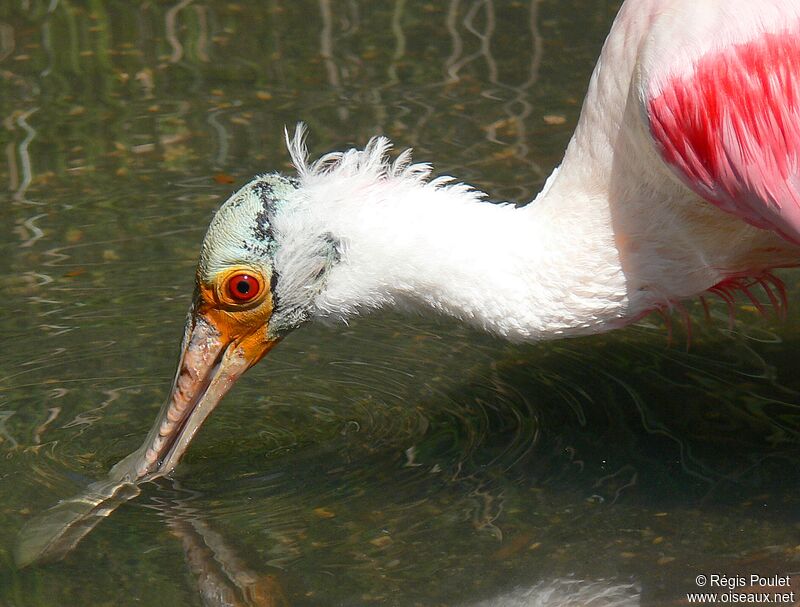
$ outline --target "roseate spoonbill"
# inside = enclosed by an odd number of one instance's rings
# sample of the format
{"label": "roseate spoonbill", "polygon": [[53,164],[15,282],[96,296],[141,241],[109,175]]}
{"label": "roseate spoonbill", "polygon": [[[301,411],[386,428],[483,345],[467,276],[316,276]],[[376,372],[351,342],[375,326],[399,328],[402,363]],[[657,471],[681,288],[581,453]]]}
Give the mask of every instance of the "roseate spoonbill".
{"label": "roseate spoonbill", "polygon": [[311,320],[341,320],[383,306],[430,310],[455,317],[512,340],[540,340],[595,333],[620,327],[681,300],[711,292],[730,300],[732,292],[760,285],[777,311],[785,309],[784,290],[771,269],[800,265],[800,2],[793,0],[626,0],[619,12],[594,70],[579,122],[562,161],[535,200],[524,207],[486,202],[484,194],[450,177],[431,178],[431,166],[411,163],[409,150],[389,161],[387,139],[376,137],[364,149],[329,154],[309,163],[300,127],[287,142],[298,175],[267,174],[255,178],[224,203],[212,221],[202,245],[194,300],[187,321],[174,386],[144,444],[78,497],[63,501],[32,522],[21,535],[16,557],[20,564],[62,556],[118,505],[138,494],[137,483],[170,473],[198,429],[234,382],[292,330]]}
{"label": "roseate spoonbill", "polygon": [[196,294],[187,321],[180,360],[172,391],[142,448],[115,466],[111,478],[133,482],[165,474],[174,468],[198,428],[234,382],[291,331],[312,320],[340,320],[384,306],[430,310],[455,317],[511,340],[541,340],[601,332],[626,325],[652,311],[710,291],[726,296],[759,283],[777,309],[784,307],[783,288],[769,271],[800,262],[800,3],[796,0],[626,0],[616,18],[593,74],[579,122],[562,162],[535,200],[523,207],[485,202],[484,194],[450,177],[431,178],[431,166],[411,163],[409,150],[390,161],[388,140],[377,136],[362,150],[331,153],[312,163],[307,159],[302,126],[286,138],[297,176],[269,174],[256,177],[224,203],[213,219],[204,240],[198,266]]}
{"label": "roseate spoonbill", "polygon": [[759,283],[775,306],[783,308],[783,288],[769,271],[798,264],[800,257],[800,4],[795,0],[626,0],[616,18],[591,79],[578,125],[562,162],[534,201],[522,207],[485,202],[484,194],[447,176],[430,179],[431,166],[411,163],[409,150],[390,161],[388,140],[377,136],[363,149],[332,153],[309,163],[301,127],[286,140],[298,175],[289,178],[275,173],[256,177],[222,205],[207,230],[197,270],[197,289],[185,328],[182,351],[172,391],[142,448],[115,466],[111,478],[132,482],[165,474],[174,468],[198,428],[234,382],[291,331],[312,320],[340,320],[384,306],[429,310],[455,317],[512,340],[541,340],[600,332],[620,327],[677,301],[712,291],[725,296]]}

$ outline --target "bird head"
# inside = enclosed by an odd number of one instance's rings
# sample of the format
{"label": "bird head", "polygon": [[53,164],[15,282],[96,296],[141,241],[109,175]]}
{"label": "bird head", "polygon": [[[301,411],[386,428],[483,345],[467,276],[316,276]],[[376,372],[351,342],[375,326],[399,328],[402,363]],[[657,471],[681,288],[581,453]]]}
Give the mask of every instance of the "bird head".
{"label": "bird head", "polygon": [[[298,179],[273,174],[258,176],[228,199],[213,217],[203,242],[196,275],[195,294],[186,323],[178,367],[170,394],[142,447],[116,465],[110,475],[122,482],[139,482],[168,474],[177,464],[199,427],[239,377],[268,353],[285,335],[313,317],[352,312],[362,305],[366,308],[378,307],[384,301],[368,290],[374,281],[344,281],[340,270],[352,265],[353,250],[346,235],[348,220],[365,200],[376,204],[375,192],[406,191],[413,187],[434,191],[448,181],[445,177],[427,184],[429,165],[412,165],[408,150],[391,163],[387,156],[389,141],[376,137],[362,150],[330,153],[309,164],[301,125],[287,142]],[[366,297],[352,296],[365,282],[368,288]],[[353,301],[361,302],[351,309],[347,305]]]}
{"label": "bird head", "polygon": [[[294,264],[305,269],[299,274],[292,271],[291,251],[281,250],[278,217],[298,196],[298,181],[276,174],[256,178],[229,198],[215,214],[204,238],[197,270],[194,298],[187,318],[178,367],[170,394],[142,448],[118,465],[115,475],[137,481],[164,475],[173,469],[202,423],[240,376],[263,357],[289,332],[307,319],[314,291],[333,255],[334,246],[328,239],[317,237],[307,244],[302,261]],[[282,260],[288,271],[285,282],[278,269]],[[284,281],[286,297],[280,295]]]}

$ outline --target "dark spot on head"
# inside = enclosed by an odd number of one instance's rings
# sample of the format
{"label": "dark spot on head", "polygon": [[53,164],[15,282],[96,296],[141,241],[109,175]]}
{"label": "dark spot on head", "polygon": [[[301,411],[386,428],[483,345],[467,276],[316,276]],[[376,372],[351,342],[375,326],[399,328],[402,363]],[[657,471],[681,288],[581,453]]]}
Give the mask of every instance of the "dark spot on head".
{"label": "dark spot on head", "polygon": [[259,181],[252,186],[253,191],[264,201],[270,201],[274,199],[274,188],[273,184],[263,180]]}
{"label": "dark spot on head", "polygon": [[240,245],[242,249],[257,257],[266,258],[270,256],[270,245],[269,241],[263,242],[253,239],[249,240],[242,240]]}
{"label": "dark spot on head", "polygon": [[253,191],[259,198],[262,204],[262,210],[255,216],[255,223],[253,227],[253,235],[259,242],[268,243],[272,241],[273,237],[270,219],[274,212],[274,206],[275,202],[274,195],[274,187],[269,183],[264,181],[260,181],[252,186]]}
{"label": "dark spot on head", "polygon": [[267,243],[273,240],[273,236],[270,221],[270,214],[269,210],[265,208],[256,215],[255,219],[255,223],[253,227],[253,236],[260,242]]}
{"label": "dark spot on head", "polygon": [[329,232],[327,232],[322,236],[329,248],[330,264],[333,265],[339,263],[341,260],[342,255],[341,250],[341,242]]}
{"label": "dark spot on head", "polygon": [[245,197],[241,196],[237,196],[232,198],[231,198],[228,203],[228,207],[231,209],[235,209],[239,207],[243,202]]}
{"label": "dark spot on head", "polygon": [[273,267],[271,271],[270,282],[270,288],[272,300],[273,309],[277,309],[279,307],[279,303],[276,289],[279,277],[277,270]]}

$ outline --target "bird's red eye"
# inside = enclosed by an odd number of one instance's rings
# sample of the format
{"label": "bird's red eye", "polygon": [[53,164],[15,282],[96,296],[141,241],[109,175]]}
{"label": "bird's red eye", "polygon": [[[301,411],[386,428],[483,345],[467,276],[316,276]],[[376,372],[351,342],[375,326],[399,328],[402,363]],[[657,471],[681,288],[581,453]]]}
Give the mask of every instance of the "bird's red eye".
{"label": "bird's red eye", "polygon": [[227,284],[227,290],[230,297],[233,301],[240,302],[246,302],[255,298],[258,294],[260,290],[260,284],[257,278],[247,273],[238,273],[229,278]]}

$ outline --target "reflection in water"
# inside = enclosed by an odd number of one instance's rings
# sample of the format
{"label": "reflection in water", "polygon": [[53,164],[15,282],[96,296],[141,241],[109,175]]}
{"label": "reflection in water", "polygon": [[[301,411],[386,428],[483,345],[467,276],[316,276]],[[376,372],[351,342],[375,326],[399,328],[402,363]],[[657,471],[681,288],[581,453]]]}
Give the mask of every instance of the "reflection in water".
{"label": "reflection in water", "polygon": [[565,579],[536,585],[530,588],[521,589],[474,604],[473,607],[635,607],[640,604],[637,586],[630,584],[617,584],[600,581],[574,580]]}
{"label": "reflection in water", "polygon": [[120,483],[111,479],[93,483],[81,494],[61,501],[27,523],[20,533],[15,550],[15,562],[21,568],[40,561],[49,561],[61,559],[74,549],[83,538],[123,503],[137,496],[140,492],[137,486],[127,483]]}
{"label": "reflection in water", "polygon": [[[253,371],[217,411],[176,473],[183,489],[148,483],[59,563],[17,571],[10,549],[21,525],[56,502],[78,493],[138,445],[169,385],[202,232],[215,206],[251,174],[285,167],[281,127],[305,120],[320,150],[340,149],[383,132],[444,173],[457,173],[499,199],[530,200],[560,156],[574,124],[591,67],[617,6],[588,0],[497,2],[478,0],[366,2],[276,1],[66,2],[32,0],[0,3],[0,143],[5,151],[0,178],[7,192],[0,209],[0,290],[2,294],[0,373],[0,605],[199,605],[200,595],[247,604],[259,597],[294,605],[469,605],[541,601],[575,591],[650,604],[675,604],[701,571],[781,573],[800,570],[797,488],[800,484],[800,376],[796,373],[797,309],[780,326],[743,301],[729,331],[725,305],[712,306],[710,324],[696,308],[691,348],[666,343],[664,327],[645,324],[616,335],[519,348],[451,325],[384,315],[358,321],[344,331],[315,328],[288,338],[267,367]],[[798,301],[796,272],[781,274]]]}
{"label": "reflection in water", "polygon": [[[207,607],[277,607],[289,604],[277,579],[274,575],[259,576],[239,563],[234,553],[225,547],[218,535],[206,528],[198,521],[189,523],[177,518],[169,522],[169,526],[182,543],[186,559],[197,584],[199,594]],[[209,545],[209,541],[213,541],[215,546]]]}
{"label": "reflection in water", "polygon": [[192,506],[193,495],[179,497],[182,492],[178,483],[173,484],[178,496],[173,499],[160,500],[151,507],[160,512],[171,531],[181,542],[187,564],[194,578],[199,595],[206,607],[287,607],[289,603],[280,580],[280,572],[265,574],[257,573],[248,568],[222,535],[212,529],[202,515],[201,511]]}
{"label": "reflection in water", "polygon": [[[17,202],[31,204],[42,204],[32,202],[26,199],[26,193],[33,179],[30,156],[28,148],[36,135],[36,129],[30,125],[27,119],[39,109],[33,108],[8,118],[4,122],[7,130],[13,130],[15,126],[21,128],[25,134],[23,139],[16,148],[16,156],[12,148],[7,147],[7,155],[11,171],[10,180],[11,189],[14,189],[13,200]],[[44,215],[38,215],[34,218],[30,218],[23,223],[34,233],[30,239],[26,240],[21,246],[31,246],[42,234],[41,230],[31,227],[34,220]],[[18,156],[20,165],[15,162]],[[14,120],[10,125],[9,120]]]}

